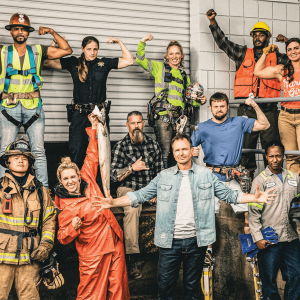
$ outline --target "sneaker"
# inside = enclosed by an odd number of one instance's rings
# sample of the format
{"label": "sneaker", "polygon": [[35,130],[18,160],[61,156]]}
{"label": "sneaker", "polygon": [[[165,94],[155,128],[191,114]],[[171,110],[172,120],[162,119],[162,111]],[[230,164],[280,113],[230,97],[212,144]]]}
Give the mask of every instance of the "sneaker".
{"label": "sneaker", "polygon": [[208,265],[211,266],[215,261],[215,259],[210,251],[206,251],[204,262],[204,265]]}
{"label": "sneaker", "polygon": [[138,279],[142,277],[142,274],[141,274],[139,269],[137,263],[131,263],[129,267],[129,277],[132,279]]}

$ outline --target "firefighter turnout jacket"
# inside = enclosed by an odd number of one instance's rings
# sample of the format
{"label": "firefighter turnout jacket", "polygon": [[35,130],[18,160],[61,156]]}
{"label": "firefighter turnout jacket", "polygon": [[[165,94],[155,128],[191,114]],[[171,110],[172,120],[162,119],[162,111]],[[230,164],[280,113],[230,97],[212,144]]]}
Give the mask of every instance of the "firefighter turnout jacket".
{"label": "firefighter turnout jacket", "polygon": [[[29,174],[26,183],[21,189],[14,177],[8,171],[7,170],[0,186],[0,264],[10,264],[19,265],[30,264],[30,258],[31,252],[37,248],[41,242],[45,242],[54,244],[56,218],[56,214],[51,197],[43,186],[41,187],[43,196],[42,202],[40,200],[37,185],[33,175]],[[7,212],[5,204],[6,199],[11,197],[11,212]],[[41,204],[43,213],[41,215]]]}

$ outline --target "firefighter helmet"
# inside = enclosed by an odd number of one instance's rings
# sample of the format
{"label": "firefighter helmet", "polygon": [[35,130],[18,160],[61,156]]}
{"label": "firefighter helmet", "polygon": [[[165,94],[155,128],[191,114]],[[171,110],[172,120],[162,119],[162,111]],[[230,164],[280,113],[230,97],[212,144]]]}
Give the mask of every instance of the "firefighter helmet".
{"label": "firefighter helmet", "polygon": [[186,100],[188,101],[193,100],[200,101],[200,97],[203,95],[204,91],[204,90],[203,86],[199,83],[193,83],[189,85],[186,91]]}
{"label": "firefighter helmet", "polygon": [[7,25],[6,24],[5,29],[9,31],[14,27],[19,26],[27,28],[29,32],[33,32],[35,30],[34,28],[30,26],[30,21],[27,15],[25,14],[15,13],[10,19],[9,25]]}
{"label": "firefighter helmet", "polygon": [[8,145],[7,149],[6,147],[5,153],[0,157],[0,164],[4,167],[6,168],[7,166],[7,161],[10,156],[15,155],[24,155],[28,158],[29,162],[30,165],[33,166],[35,159],[34,155],[31,151],[30,145],[29,144],[25,139],[21,138],[20,139]]}

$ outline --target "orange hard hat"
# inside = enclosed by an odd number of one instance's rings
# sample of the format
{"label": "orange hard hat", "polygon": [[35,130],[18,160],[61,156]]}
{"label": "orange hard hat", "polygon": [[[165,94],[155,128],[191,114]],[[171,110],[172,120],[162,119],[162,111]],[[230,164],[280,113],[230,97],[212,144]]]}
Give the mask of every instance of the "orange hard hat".
{"label": "orange hard hat", "polygon": [[25,14],[16,13],[10,18],[10,22],[9,25],[7,25],[6,24],[5,29],[10,31],[13,27],[20,26],[27,28],[29,32],[33,32],[35,30],[34,28],[30,26],[30,21],[27,15]]}

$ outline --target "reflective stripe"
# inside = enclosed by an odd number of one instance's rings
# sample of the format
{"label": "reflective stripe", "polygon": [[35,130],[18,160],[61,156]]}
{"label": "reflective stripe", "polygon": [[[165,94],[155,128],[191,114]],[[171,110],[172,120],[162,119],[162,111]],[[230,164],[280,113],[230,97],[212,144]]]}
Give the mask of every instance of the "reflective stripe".
{"label": "reflective stripe", "polygon": [[54,239],[55,235],[50,231],[44,231],[42,232],[42,236],[41,240],[42,239],[46,238],[52,240],[54,243]]}
{"label": "reflective stripe", "polygon": [[28,253],[20,254],[20,258],[15,258],[16,254],[17,253],[0,253],[0,261],[15,262],[21,262],[30,261],[29,255]]}
{"label": "reflective stripe", "polygon": [[10,82],[10,84],[19,85],[20,85],[21,81],[18,79],[11,79]]}
{"label": "reflective stripe", "polygon": [[300,192],[299,194],[295,197],[300,197]]}
{"label": "reflective stripe", "polygon": [[152,65],[152,64],[151,60],[148,60],[148,62],[149,66],[147,70],[144,71],[151,73],[153,68]]}
{"label": "reflective stripe", "polygon": [[56,213],[54,206],[48,206],[44,212],[43,215],[43,222],[51,215]]}
{"label": "reflective stripe", "polygon": [[145,54],[142,56],[141,56],[137,54],[136,56],[139,60],[143,61],[145,58]]}
{"label": "reflective stripe", "polygon": [[269,179],[271,179],[271,177],[266,175],[265,171],[263,171],[258,175],[260,175],[267,181]]}
{"label": "reflective stripe", "polygon": [[248,203],[248,206],[255,206],[259,208],[259,209],[263,209],[263,204],[253,203]]}
{"label": "reflective stripe", "polygon": [[[175,85],[169,85],[169,90],[174,90],[182,94],[183,93],[183,89],[182,88]],[[164,89],[165,85],[164,83],[155,83],[155,88],[160,88]]]}
{"label": "reflective stripe", "polygon": [[[24,222],[24,218],[22,217],[9,217],[5,215],[0,215],[0,223],[9,224],[9,225],[18,226],[24,226],[29,225]],[[38,218],[33,218],[33,220],[30,224],[31,226],[36,225],[34,226],[38,226],[39,218],[37,217]],[[29,222],[31,219],[30,217],[26,217],[27,221]]]}
{"label": "reflective stripe", "polygon": [[285,170],[288,172],[287,177],[290,178],[294,178],[294,177],[291,171],[289,170]]}
{"label": "reflective stripe", "polygon": [[3,79],[0,79],[0,85],[4,83],[5,82],[5,78],[1,78]]}

